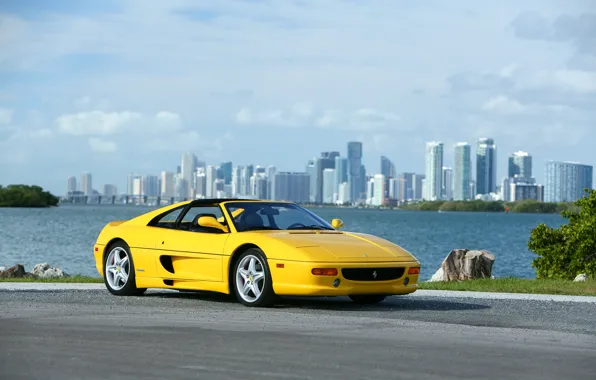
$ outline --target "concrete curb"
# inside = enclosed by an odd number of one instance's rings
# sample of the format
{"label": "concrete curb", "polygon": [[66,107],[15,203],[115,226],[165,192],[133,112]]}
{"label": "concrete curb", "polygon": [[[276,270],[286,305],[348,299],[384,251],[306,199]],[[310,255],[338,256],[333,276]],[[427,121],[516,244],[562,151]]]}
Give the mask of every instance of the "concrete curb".
{"label": "concrete curb", "polygon": [[[560,295],[538,294],[512,293],[502,293],[459,291],[427,290],[419,290],[404,297],[425,297],[448,298],[463,298],[486,299],[517,300],[545,301],[552,302],[568,302],[591,303],[596,303],[596,297],[588,296],[574,296]],[[9,282],[0,282],[0,291],[53,291],[76,290],[92,290],[107,291],[104,284],[100,283],[31,283]],[[155,291],[162,292],[170,292],[173,290],[165,289],[155,289]]]}

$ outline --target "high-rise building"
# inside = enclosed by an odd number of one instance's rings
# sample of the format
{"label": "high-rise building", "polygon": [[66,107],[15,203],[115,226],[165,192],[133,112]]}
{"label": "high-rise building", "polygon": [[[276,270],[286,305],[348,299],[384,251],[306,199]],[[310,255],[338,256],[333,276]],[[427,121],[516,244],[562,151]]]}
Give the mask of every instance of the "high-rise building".
{"label": "high-rise building", "polygon": [[150,197],[155,197],[159,196],[161,191],[159,181],[159,177],[155,175],[147,175],[142,178],[142,191],[143,195]]}
{"label": "high-rise building", "polygon": [[351,202],[356,202],[360,197],[365,180],[365,178],[360,178],[363,152],[363,146],[362,142],[350,141],[347,145],[347,157],[348,181],[350,189],[350,198]]}
{"label": "high-rise building", "polygon": [[527,178],[532,178],[532,157],[529,153],[522,151],[517,151],[510,156],[508,160],[508,177],[511,178],[517,175],[517,176]]}
{"label": "high-rise building", "polygon": [[274,194],[273,194],[275,187],[274,186],[275,179],[276,167],[270,164],[267,168],[267,192],[266,199],[270,199],[270,200],[274,199]]}
{"label": "high-rise building", "polygon": [[161,197],[170,198],[175,196],[175,182],[174,173],[170,172],[162,171],[161,174],[161,190],[160,188]]}
{"label": "high-rise building", "polygon": [[385,156],[381,156],[380,159],[380,166],[381,174],[387,179],[396,177],[395,166],[391,160]]}
{"label": "high-rise building", "polygon": [[477,143],[476,154],[476,193],[480,195],[485,195],[496,192],[497,183],[496,174],[497,170],[496,151],[496,146],[492,138],[480,138]]}
{"label": "high-rise building", "polygon": [[469,144],[464,142],[460,142],[455,145],[454,152],[453,184],[453,200],[468,200],[472,198],[470,191],[470,186],[472,170],[471,153],[471,148]]}
{"label": "high-rise building", "polygon": [[452,168],[448,167],[442,167],[442,199],[449,200],[453,200],[453,172]]}
{"label": "high-rise building", "polygon": [[67,193],[72,194],[77,191],[77,182],[76,177],[72,176],[68,178],[67,189]]}
{"label": "high-rise building", "polygon": [[214,184],[216,179],[216,169],[213,165],[208,165],[206,169],[206,188],[205,197],[208,198],[215,198]]}
{"label": "high-rise building", "polygon": [[426,175],[425,177],[426,193],[424,197],[427,200],[437,200],[441,198],[442,190],[442,184],[443,152],[443,143],[434,141],[426,143]]}
{"label": "high-rise building", "polygon": [[339,185],[344,182],[348,182],[348,160],[344,157],[337,156],[335,159],[335,181],[334,190],[339,192]]}
{"label": "high-rise building", "polygon": [[277,172],[275,175],[275,191],[274,189],[275,200],[288,201],[300,203],[308,203],[310,200],[310,175],[305,172]]}
{"label": "high-rise building", "polygon": [[399,177],[399,194],[396,198],[402,201],[407,200],[411,200],[416,198],[415,193],[415,183],[416,173],[402,173]]}
{"label": "high-rise building", "polygon": [[545,165],[545,177],[544,202],[573,202],[585,196],[584,189],[592,189],[593,182],[593,167],[588,165],[573,162],[549,161]]}
{"label": "high-rise building", "polygon": [[231,185],[232,189],[232,193],[231,193],[233,197],[236,197],[242,194],[241,189],[242,191],[241,183],[242,185],[242,180],[243,166],[238,166],[234,167],[232,175],[232,183]]}
{"label": "high-rise building", "polygon": [[310,177],[309,186],[310,186],[309,195],[309,202],[312,203],[318,204],[322,203],[322,190],[323,182],[321,164],[321,159],[318,157],[314,157],[313,159],[309,160],[307,164],[306,171]]}
{"label": "high-rise building", "polygon": [[381,206],[385,204],[385,196],[386,192],[385,188],[386,180],[385,176],[382,174],[375,174],[372,180],[374,184],[373,187],[372,205],[377,206]]}
{"label": "high-rise building", "polygon": [[422,199],[425,195],[425,181],[426,177],[425,174],[421,174],[415,173],[413,177],[412,184],[413,190],[413,199],[418,200]]}
{"label": "high-rise building", "polygon": [[117,196],[117,188],[115,185],[111,184],[105,184],[104,187],[103,192],[103,196],[106,197],[112,197]]}
{"label": "high-rise building", "polygon": [[186,194],[190,195],[195,186],[195,175],[198,161],[196,156],[190,152],[186,152],[182,155],[181,166],[181,178],[185,180],[186,187]]}
{"label": "high-rise building", "polygon": [[329,168],[323,169],[323,176],[322,174],[323,180],[323,203],[328,204],[334,203],[334,195],[336,191],[335,184],[335,169]]}
{"label": "high-rise building", "polygon": [[92,177],[91,173],[85,172],[84,172],[81,178],[81,191],[82,191],[84,195],[89,196],[93,195],[92,178]]}

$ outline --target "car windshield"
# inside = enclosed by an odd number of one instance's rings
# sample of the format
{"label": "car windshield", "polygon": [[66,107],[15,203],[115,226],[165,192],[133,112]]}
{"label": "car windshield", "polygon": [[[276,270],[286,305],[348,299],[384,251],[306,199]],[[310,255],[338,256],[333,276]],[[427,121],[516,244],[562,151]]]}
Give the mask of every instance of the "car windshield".
{"label": "car windshield", "polygon": [[233,223],[238,232],[261,230],[334,230],[334,228],[324,220],[308,210],[298,205],[289,203],[255,202],[231,202],[225,204],[225,207],[233,219]]}

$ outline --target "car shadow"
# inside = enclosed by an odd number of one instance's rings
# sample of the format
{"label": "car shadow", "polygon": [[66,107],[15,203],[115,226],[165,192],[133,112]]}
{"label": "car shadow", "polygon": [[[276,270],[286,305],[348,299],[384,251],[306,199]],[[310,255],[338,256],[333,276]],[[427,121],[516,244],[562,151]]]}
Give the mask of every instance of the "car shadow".
{"label": "car shadow", "polygon": [[[406,296],[389,296],[382,303],[370,305],[357,304],[347,297],[280,297],[270,309],[322,310],[329,311],[381,311],[385,312],[406,311],[460,311],[488,309],[492,306],[476,303]],[[149,297],[183,299],[190,299],[219,303],[240,304],[234,296],[217,293],[198,291],[174,291],[162,292],[156,291],[143,295]]]}

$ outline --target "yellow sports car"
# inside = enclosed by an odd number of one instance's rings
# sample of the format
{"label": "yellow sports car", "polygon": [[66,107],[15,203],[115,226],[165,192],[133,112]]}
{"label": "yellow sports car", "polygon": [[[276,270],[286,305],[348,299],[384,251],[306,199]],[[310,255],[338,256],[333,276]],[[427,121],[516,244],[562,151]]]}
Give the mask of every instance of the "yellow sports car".
{"label": "yellow sports car", "polygon": [[160,288],[209,291],[235,295],[239,302],[247,306],[263,306],[273,304],[278,296],[349,296],[353,301],[367,304],[381,302],[388,296],[416,292],[421,265],[414,256],[396,244],[372,235],[339,231],[344,222],[334,218],[330,224],[312,212],[292,202],[233,199],[200,199],[175,204],[154,210],[126,221],[113,221],[102,229],[94,246],[94,256],[97,270],[103,276],[106,287],[113,295],[140,295],[148,288]]}

